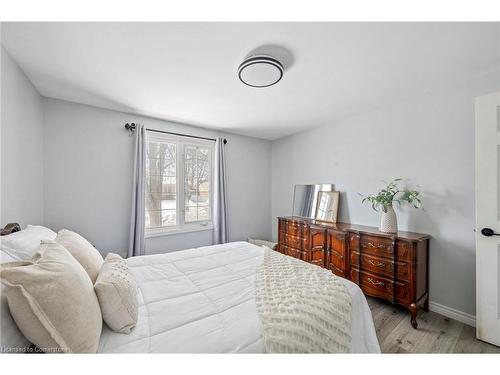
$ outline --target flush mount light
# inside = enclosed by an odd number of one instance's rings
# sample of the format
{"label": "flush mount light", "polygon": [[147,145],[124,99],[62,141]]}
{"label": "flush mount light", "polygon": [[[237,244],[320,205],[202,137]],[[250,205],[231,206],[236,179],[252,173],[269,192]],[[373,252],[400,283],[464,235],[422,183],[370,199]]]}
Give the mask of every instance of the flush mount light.
{"label": "flush mount light", "polygon": [[238,75],[240,80],[245,84],[252,87],[268,87],[273,85],[280,81],[283,75],[284,69],[280,61],[268,55],[255,55],[246,58],[240,65],[238,69]]}

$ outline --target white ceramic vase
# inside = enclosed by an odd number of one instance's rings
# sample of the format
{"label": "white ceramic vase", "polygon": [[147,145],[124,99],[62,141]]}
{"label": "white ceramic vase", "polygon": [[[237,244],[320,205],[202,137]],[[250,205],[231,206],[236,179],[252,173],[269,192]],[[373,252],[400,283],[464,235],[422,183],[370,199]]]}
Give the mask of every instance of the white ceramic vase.
{"label": "white ceramic vase", "polygon": [[382,211],[381,219],[380,224],[379,230],[382,232],[391,233],[396,233],[397,231],[397,219],[396,214],[392,206],[393,205],[386,207],[386,212]]}

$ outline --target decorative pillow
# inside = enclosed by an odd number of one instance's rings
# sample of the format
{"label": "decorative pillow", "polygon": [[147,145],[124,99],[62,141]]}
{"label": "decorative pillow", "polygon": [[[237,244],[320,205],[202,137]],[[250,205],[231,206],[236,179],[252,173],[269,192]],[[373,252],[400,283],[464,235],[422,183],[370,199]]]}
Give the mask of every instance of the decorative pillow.
{"label": "decorative pillow", "polygon": [[133,276],[129,270],[126,261],[117,254],[109,253],[106,258],[94,286],[95,291],[97,295],[105,323],[114,331],[122,333],[130,333],[130,330],[136,325],[138,317],[138,298],[137,285]]}
{"label": "decorative pillow", "polygon": [[[0,352],[7,353],[14,353],[25,352],[31,344],[19,330],[10,313],[5,292],[6,287],[1,284],[0,295]],[[17,261],[7,253],[2,250],[0,253],[0,263]]]}
{"label": "decorative pillow", "polygon": [[40,246],[39,250],[31,260],[0,264],[0,277],[2,284],[6,287],[4,291],[6,296],[11,314],[17,325],[26,338],[44,352],[86,352],[95,353],[98,347],[102,328],[102,317],[98,301],[91,282],[84,269],[65,248],[53,241],[44,241]]}
{"label": "decorative pillow", "polygon": [[25,229],[11,234],[0,237],[1,247],[2,251],[6,252],[13,258],[17,260],[22,260],[31,258],[38,249],[41,241],[44,240],[54,240],[56,237],[56,233],[50,229],[42,226],[34,225],[28,225]]}
{"label": "decorative pillow", "polygon": [[76,233],[65,229],[59,231],[55,240],[69,251],[74,257],[83,267],[88,274],[94,284],[103,263],[103,258],[99,251],[84,238]]}

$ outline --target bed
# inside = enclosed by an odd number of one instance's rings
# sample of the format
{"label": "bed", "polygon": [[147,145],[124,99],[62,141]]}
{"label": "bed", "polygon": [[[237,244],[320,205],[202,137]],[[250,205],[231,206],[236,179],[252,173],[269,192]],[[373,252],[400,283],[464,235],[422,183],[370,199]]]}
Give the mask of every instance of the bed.
{"label": "bed", "polygon": [[[130,334],[115,333],[104,325],[98,351],[102,353],[263,353],[264,349],[260,322],[257,312],[254,295],[256,270],[263,258],[264,248],[245,242],[234,242],[221,245],[210,246],[163,254],[135,257],[127,259],[128,266],[135,277],[139,288],[139,316],[137,325]],[[351,341],[350,353],[381,353],[375,331],[370,309],[362,292],[357,285],[347,280],[342,279],[351,297],[352,307]]]}

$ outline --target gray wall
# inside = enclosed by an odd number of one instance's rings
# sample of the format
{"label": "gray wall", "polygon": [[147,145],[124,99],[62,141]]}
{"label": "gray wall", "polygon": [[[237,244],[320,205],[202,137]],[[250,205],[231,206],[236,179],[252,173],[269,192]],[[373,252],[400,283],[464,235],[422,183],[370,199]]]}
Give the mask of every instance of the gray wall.
{"label": "gray wall", "polygon": [[[104,253],[111,251],[125,254],[128,245],[133,153],[133,140],[123,127],[126,122],[140,122],[152,128],[206,136],[217,136],[217,132],[99,108],[52,99],[44,99],[45,123],[45,180],[45,224],[55,230],[65,227],[79,232]],[[228,211],[230,227],[230,240],[244,240],[248,236],[271,238],[271,142],[253,138],[220,133],[227,138]],[[212,244],[212,232],[206,231],[149,238],[146,242],[147,254],[165,252]]]}
{"label": "gray wall", "polygon": [[28,224],[38,224],[43,223],[43,118],[42,99],[31,83],[6,51],[0,46],[1,62],[1,210],[0,224],[3,226],[10,222],[19,222],[23,227]]}
{"label": "gray wall", "polygon": [[272,190],[273,237],[276,238],[276,216],[291,214],[293,185],[299,183],[334,183],[342,193],[340,213],[341,221],[378,226],[379,215],[367,205],[362,205],[359,193],[365,194],[375,192],[381,187],[379,179],[409,178],[411,183],[420,185],[425,195],[424,203],[425,211],[406,208],[397,210],[399,229],[432,234],[430,253],[430,300],[475,315],[474,168],[474,96],[494,91],[498,88],[498,71],[436,92],[422,94],[368,113],[360,115],[273,142],[272,153]]}

